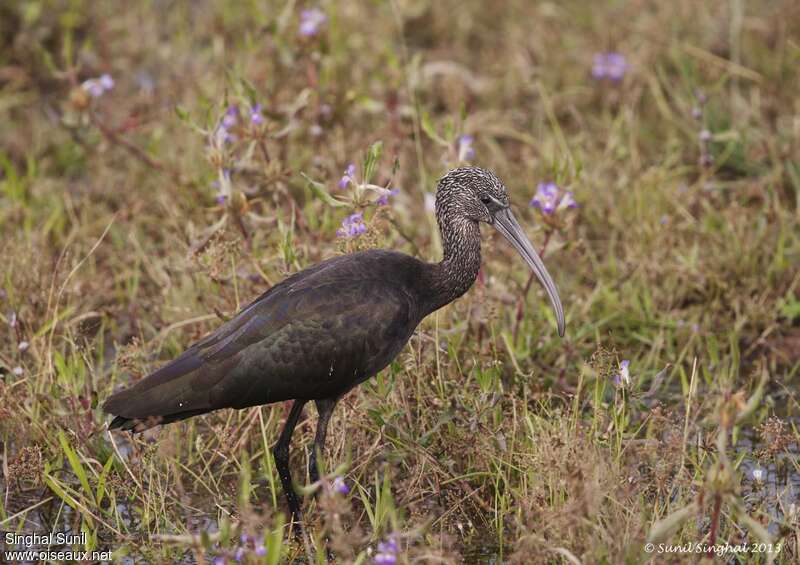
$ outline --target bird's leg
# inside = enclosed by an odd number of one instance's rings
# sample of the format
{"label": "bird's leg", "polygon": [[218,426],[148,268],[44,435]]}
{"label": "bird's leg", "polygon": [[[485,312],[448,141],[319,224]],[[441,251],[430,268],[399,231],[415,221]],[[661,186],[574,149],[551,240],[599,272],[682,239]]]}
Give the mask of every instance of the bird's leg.
{"label": "bird's leg", "polygon": [[313,449],[309,461],[309,473],[311,484],[316,483],[319,479],[319,469],[317,463],[317,457],[323,457],[328,424],[337,401],[336,398],[319,400],[315,401],[319,416]]}
{"label": "bird's leg", "polygon": [[293,432],[302,412],[305,400],[294,400],[291,410],[278,440],[272,450],[276,465],[289,507],[291,514],[291,522],[299,522],[301,519],[300,504],[296,493],[293,486],[289,464],[289,448]]}

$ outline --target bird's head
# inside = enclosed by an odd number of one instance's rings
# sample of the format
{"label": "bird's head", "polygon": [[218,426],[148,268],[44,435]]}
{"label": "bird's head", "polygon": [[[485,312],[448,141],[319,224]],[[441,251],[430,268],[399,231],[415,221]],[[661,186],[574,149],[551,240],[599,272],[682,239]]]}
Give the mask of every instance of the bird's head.
{"label": "bird's head", "polygon": [[436,213],[441,225],[457,218],[474,222],[484,222],[493,226],[511,243],[524,259],[545,289],[555,312],[559,336],[564,336],[565,324],[563,309],[557,289],[544,264],[510,209],[510,203],[505,186],[493,172],[476,167],[462,167],[450,171],[440,179],[436,196]]}

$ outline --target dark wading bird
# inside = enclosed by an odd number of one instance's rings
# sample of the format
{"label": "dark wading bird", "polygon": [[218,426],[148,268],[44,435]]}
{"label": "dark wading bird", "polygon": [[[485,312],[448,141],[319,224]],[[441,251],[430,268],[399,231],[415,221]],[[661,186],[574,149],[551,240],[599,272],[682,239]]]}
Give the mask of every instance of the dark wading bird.
{"label": "dark wading bird", "polygon": [[504,185],[493,173],[477,168],[458,168],[447,173],[437,184],[436,213],[443,243],[444,259],[439,263],[427,263],[401,253],[384,250],[370,250],[332,258],[292,275],[267,291],[214,332],[190,347],[183,354],[132,386],[109,397],[103,410],[116,416],[108,427],[139,432],[156,425],[174,422],[223,408],[244,408],[294,399],[290,413],[272,452],[293,519],[300,520],[300,503],[293,487],[289,465],[289,444],[304,405],[313,399],[320,414],[308,467],[312,483],[319,479],[316,458],[323,453],[327,427],[336,402],[351,389],[381,371],[401,351],[423,318],[464,294],[475,281],[481,264],[480,221],[494,226],[517,249],[543,285],[555,311],[559,335],[563,337],[565,324],[562,306],[554,282],[511,211]]}

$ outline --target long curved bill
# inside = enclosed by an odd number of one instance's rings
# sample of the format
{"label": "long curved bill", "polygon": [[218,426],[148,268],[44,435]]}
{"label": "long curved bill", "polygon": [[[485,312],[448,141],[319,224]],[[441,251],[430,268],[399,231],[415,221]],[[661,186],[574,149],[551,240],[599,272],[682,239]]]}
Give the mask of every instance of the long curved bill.
{"label": "long curved bill", "polygon": [[565,331],[565,322],[563,309],[557,289],[543,262],[535,250],[509,208],[504,208],[494,214],[494,226],[515,248],[525,260],[546,290],[555,313],[559,336],[563,338]]}

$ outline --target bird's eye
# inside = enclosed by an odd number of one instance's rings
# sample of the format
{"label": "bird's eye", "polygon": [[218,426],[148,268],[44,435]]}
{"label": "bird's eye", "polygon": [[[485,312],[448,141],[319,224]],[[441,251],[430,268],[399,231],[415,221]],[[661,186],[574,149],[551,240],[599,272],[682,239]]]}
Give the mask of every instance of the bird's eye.
{"label": "bird's eye", "polygon": [[486,205],[490,204],[492,200],[490,197],[486,196],[482,196],[480,199],[482,203],[486,204]]}

